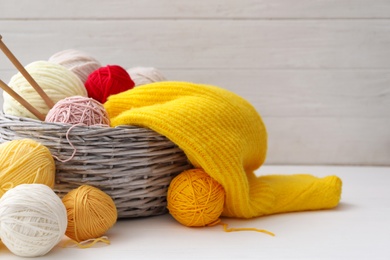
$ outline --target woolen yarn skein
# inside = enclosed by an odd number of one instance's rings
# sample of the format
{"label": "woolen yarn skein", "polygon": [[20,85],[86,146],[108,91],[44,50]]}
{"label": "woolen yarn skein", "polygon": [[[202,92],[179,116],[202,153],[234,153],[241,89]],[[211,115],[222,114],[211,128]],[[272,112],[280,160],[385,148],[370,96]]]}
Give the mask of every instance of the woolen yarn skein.
{"label": "woolen yarn skein", "polygon": [[165,76],[163,75],[161,71],[153,67],[134,67],[127,70],[135,84],[135,86],[145,85],[151,83],[163,81],[167,80]]}
{"label": "woolen yarn skein", "polygon": [[117,211],[115,203],[110,196],[98,188],[88,185],[82,185],[77,188],[72,190],[65,195],[62,200],[67,210],[68,224],[66,235],[75,241],[80,242],[86,241],[90,239],[96,239],[102,236],[116,223],[117,217]]}
{"label": "woolen yarn skein", "polygon": [[22,184],[6,192],[0,200],[0,236],[3,243],[10,251],[16,255],[24,257],[33,257],[42,256],[46,254],[63,239],[67,225],[67,218],[65,206],[51,188],[43,184]]}
{"label": "woolen yarn skein", "polygon": [[67,49],[56,53],[51,56],[48,61],[51,62],[62,65],[77,75],[84,84],[91,73],[97,69],[102,66],[100,62],[88,54],[82,51],[73,49]]}
{"label": "woolen yarn skein", "polygon": [[[86,90],[80,79],[73,73],[63,66],[46,61],[36,61],[26,66],[25,68],[28,72],[51,99],[55,103],[67,97],[78,95],[83,96],[87,96]],[[42,114],[46,115],[50,109],[40,96],[20,72],[12,77],[9,83],[9,86]],[[3,110],[5,114],[21,117],[25,117],[37,119],[35,115],[30,112],[17,101],[4,91],[3,96],[4,101],[3,106]]]}
{"label": "woolen yarn skein", "polygon": [[222,186],[201,169],[191,169],[183,172],[176,176],[171,182],[168,189],[167,198],[167,206],[170,213],[178,222],[186,226],[197,227],[211,226],[220,223],[220,215],[223,213],[225,192]]}
{"label": "woolen yarn skein", "polygon": [[74,96],[63,99],[56,103],[46,116],[45,121],[50,122],[64,123],[90,126],[95,125],[105,126],[109,126],[110,122],[106,111],[103,105],[94,99],[93,98],[78,96]]}
{"label": "woolen yarn skein", "polygon": [[5,142],[0,145],[0,197],[9,190],[21,184],[31,184],[35,183],[44,184],[50,187],[54,187],[56,165],[55,167],[55,162],[49,149],[45,146],[31,139],[22,139],[18,140],[14,140]]}
{"label": "woolen yarn skein", "polygon": [[107,65],[96,70],[89,75],[87,80],[85,84],[89,97],[93,98],[103,104],[106,102],[107,98],[111,95],[120,93],[133,88],[135,84],[126,70],[120,66],[116,65]]}

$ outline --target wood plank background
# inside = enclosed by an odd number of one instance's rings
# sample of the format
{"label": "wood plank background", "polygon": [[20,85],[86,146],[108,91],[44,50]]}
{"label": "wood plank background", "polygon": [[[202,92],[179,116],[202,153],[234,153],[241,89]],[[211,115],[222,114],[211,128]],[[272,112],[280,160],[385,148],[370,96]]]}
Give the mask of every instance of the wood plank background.
{"label": "wood plank background", "polygon": [[[234,91],[250,101],[263,117],[269,131],[269,149],[266,164],[326,164],[349,165],[390,165],[390,1],[386,0],[242,0],[202,0],[198,1],[156,0],[131,1],[121,0],[104,1],[100,0],[69,1],[51,0],[0,0],[0,32],[4,41],[23,64],[46,59],[58,51],[70,48],[80,49],[89,53],[104,64],[117,64],[127,68],[138,66],[152,66],[158,68],[171,80],[181,80],[212,84]],[[0,78],[7,82],[16,71],[4,55],[0,54]]]}

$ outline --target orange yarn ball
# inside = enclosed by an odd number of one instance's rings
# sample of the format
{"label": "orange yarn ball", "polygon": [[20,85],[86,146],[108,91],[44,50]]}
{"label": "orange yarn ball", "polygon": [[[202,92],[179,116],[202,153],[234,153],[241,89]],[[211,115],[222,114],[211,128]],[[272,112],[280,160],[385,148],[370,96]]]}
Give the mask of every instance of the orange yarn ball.
{"label": "orange yarn ball", "polygon": [[105,234],[116,222],[117,218],[117,210],[114,202],[109,195],[97,188],[89,185],[83,185],[66,194],[62,200],[67,210],[68,224],[67,229],[65,234],[70,238],[78,242],[85,241],[91,239],[99,238]]}
{"label": "orange yarn ball", "polygon": [[220,220],[219,218],[222,213],[224,207],[225,193],[224,188],[201,169],[191,169],[183,172],[177,176],[172,180],[168,189],[167,199],[168,209],[171,215],[180,223],[186,226],[194,227],[207,226],[211,226],[217,224]]}

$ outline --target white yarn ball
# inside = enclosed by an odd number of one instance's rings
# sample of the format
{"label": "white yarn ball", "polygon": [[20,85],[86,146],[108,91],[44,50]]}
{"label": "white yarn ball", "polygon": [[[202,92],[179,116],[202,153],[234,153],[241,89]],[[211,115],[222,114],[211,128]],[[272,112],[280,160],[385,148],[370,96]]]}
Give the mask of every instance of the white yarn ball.
{"label": "white yarn ball", "polygon": [[[46,61],[36,61],[26,66],[25,68],[38,84],[52,100],[55,103],[67,97],[74,96],[87,96],[86,88],[79,78],[73,73],[63,66]],[[45,116],[50,109],[49,108],[41,97],[20,72],[12,77],[9,83],[10,87],[21,96],[41,113]],[[3,94],[3,110],[5,114],[36,119],[38,118],[30,112],[17,101],[4,91]]]}
{"label": "white yarn ball", "polygon": [[51,62],[62,65],[77,75],[84,84],[87,80],[88,76],[94,71],[101,67],[101,63],[94,58],[87,54],[81,51],[72,49],[67,49],[54,54],[49,58],[49,62]]}
{"label": "white yarn ball", "polygon": [[67,226],[67,212],[65,207],[60,198],[54,192],[51,188],[43,184],[21,184],[7,191],[0,199],[0,237],[5,246],[16,255],[24,257],[33,257],[45,255],[56,245],[61,241],[65,233]]}
{"label": "white yarn ball", "polygon": [[158,70],[156,68],[150,67],[135,67],[127,70],[131,78],[134,82],[136,87],[137,86],[138,86],[156,82],[165,81],[167,80],[163,74]]}

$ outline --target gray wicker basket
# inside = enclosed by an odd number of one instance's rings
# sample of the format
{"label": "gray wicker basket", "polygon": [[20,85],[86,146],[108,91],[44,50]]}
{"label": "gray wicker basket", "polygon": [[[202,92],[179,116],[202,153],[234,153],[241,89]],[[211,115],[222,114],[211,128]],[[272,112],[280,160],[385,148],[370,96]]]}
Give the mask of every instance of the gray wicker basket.
{"label": "gray wicker basket", "polygon": [[66,163],[56,160],[56,183],[54,189],[57,194],[61,197],[71,190],[84,184],[88,184],[99,188],[111,196],[116,204],[119,218],[142,217],[162,214],[166,212],[166,195],[169,184],[173,177],[191,166],[182,150],[165,137],[149,129],[135,126],[126,126],[113,128],[94,126],[90,127],[84,126],[75,126],[57,123],[48,123],[32,119],[0,114],[0,142],[26,138],[33,139],[48,147],[52,154],[64,160],[72,156],[74,149],[66,138],[66,134],[71,126],[68,138],[76,149],[74,157]]}

